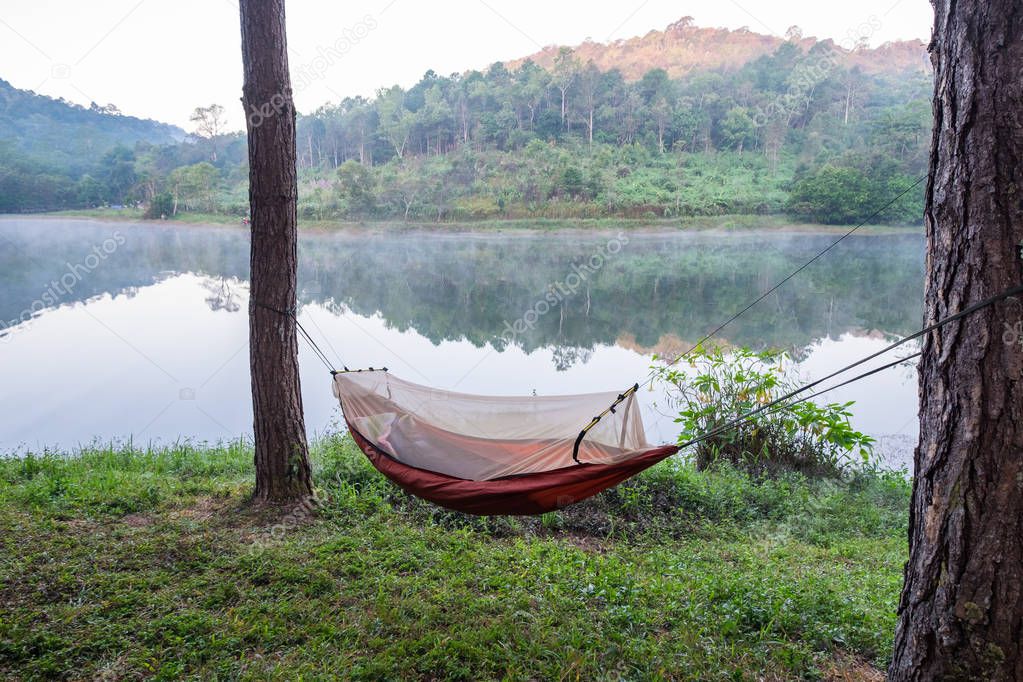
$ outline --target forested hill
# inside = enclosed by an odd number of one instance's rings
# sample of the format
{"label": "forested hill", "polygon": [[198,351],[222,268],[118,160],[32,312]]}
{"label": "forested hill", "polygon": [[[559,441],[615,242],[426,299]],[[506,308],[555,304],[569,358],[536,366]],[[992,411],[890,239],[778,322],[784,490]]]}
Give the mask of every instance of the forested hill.
{"label": "forested hill", "polygon": [[125,160],[137,144],[178,147],[188,135],[182,129],[166,123],[122,115],[114,105],[101,106],[93,102],[88,108],[14,87],[0,78],[0,212],[40,210],[90,206],[106,202],[123,203],[137,183],[133,160]]}
{"label": "forested hill", "polygon": [[[920,222],[923,190],[912,192],[874,217],[873,212],[925,172],[930,125],[931,74],[920,42],[895,43],[872,49],[804,38],[794,26],[785,40],[741,30],[695,28],[686,18],[664,31],[614,43],[551,48],[529,58],[445,76],[430,70],[414,85],[382,87],[374,97],[347,96],[297,118],[300,216],[324,220],[396,219],[414,221],[620,217],[658,219],[717,214],[788,214],[800,220],[846,224],[865,219],[893,223]],[[156,217],[186,212],[246,214],[247,200],[244,137],[223,132],[221,106],[196,108],[196,133],[177,144],[152,139],[160,125],[142,121],[136,142],[100,151],[98,143],[76,154],[76,161],[40,170],[36,140],[60,134],[47,122],[91,114],[105,121],[138,121],[103,111],[91,111],[48,100],[67,111],[38,119],[18,120],[15,146],[0,150],[0,212],[136,203]],[[299,86],[308,75],[297,71],[292,78]],[[2,138],[16,125],[4,123]]]}
{"label": "forested hill", "polygon": [[[925,172],[930,123],[931,74],[924,45],[913,41],[872,48],[804,38],[794,26],[785,40],[741,30],[695,28],[685,18],[663,31],[604,45],[588,42],[575,48],[553,47],[525,59],[449,76],[429,71],[411,88],[382,88],[374,99],[347,97],[298,120],[299,162],[312,176],[301,209],[309,216],[391,217],[426,220],[516,217],[575,218],[609,216],[655,218],[730,213],[789,213],[803,220],[836,223],[873,219],[879,222],[920,222],[922,190],[902,198],[875,218],[872,213]],[[338,169],[325,185],[321,169]]]}
{"label": "forested hill", "polygon": [[[795,26],[789,28],[784,39],[774,36],[759,34],[746,29],[703,28],[693,25],[691,17],[684,17],[661,31],[653,30],[644,35],[605,43],[589,40],[571,49],[574,56],[582,63],[593,62],[597,68],[604,71],[616,69],[628,80],[636,80],[652,69],[664,69],[670,78],[680,78],[695,71],[738,69],[747,63],[773,53],[786,42],[791,43],[805,53],[818,46],[832,51],[843,68],[856,68],[868,74],[911,72],[930,75],[931,67],[925,44],[917,40],[890,42],[873,49],[860,45],[860,38],[850,36],[818,41],[812,37],[803,37],[801,29]],[[548,70],[553,69],[562,47],[549,46],[533,54],[504,64],[511,70],[517,70],[525,61],[531,61]],[[879,28],[869,21],[858,27],[860,35],[866,35]]]}
{"label": "forested hill", "polygon": [[174,144],[182,141],[187,134],[178,127],[164,123],[123,115],[112,105],[101,106],[94,103],[88,108],[13,87],[10,83],[0,78],[0,142],[42,164],[81,172],[88,169],[97,158],[119,144],[132,146],[140,140],[154,144]]}

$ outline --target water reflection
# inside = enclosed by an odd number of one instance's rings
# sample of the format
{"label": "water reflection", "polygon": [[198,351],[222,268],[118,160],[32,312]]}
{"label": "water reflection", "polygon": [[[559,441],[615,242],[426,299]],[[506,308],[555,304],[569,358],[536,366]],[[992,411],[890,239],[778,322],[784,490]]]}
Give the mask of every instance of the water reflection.
{"label": "water reflection", "polygon": [[[349,365],[387,365],[410,380],[479,393],[566,393],[621,388],[645,374],[651,353],[676,353],[814,254],[833,237],[801,234],[624,234],[616,250],[608,247],[615,234],[573,235],[305,235],[300,243],[300,283],[303,323],[333,346],[327,350]],[[7,417],[0,428],[0,449],[74,444],[96,438],[172,439],[179,437],[216,439],[250,432],[246,331],[248,244],[243,230],[45,219],[1,219],[0,224],[0,318],[8,322],[0,340],[0,367],[6,384],[0,405]],[[853,237],[723,331],[722,340],[738,344],[787,348],[803,360],[804,374],[818,376],[883,345],[883,337],[910,332],[921,320],[922,238],[916,235]],[[913,433],[916,392],[912,371],[899,371],[835,393],[843,399],[859,399],[856,422],[876,435]],[[321,367],[304,348],[302,360],[305,400],[311,431],[327,429],[338,417]],[[670,440],[673,424],[655,413],[656,394],[645,394],[651,437]],[[119,245],[98,263],[86,256],[113,238]]]}

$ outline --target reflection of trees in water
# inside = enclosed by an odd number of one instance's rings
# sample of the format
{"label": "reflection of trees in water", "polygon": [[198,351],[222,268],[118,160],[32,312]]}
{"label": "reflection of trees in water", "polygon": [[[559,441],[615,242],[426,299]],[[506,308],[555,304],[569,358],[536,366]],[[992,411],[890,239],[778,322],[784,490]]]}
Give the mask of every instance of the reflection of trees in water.
{"label": "reflection of trees in water", "polygon": [[[547,313],[527,318],[553,285],[564,284],[574,264],[583,263],[603,242],[593,237],[444,238],[412,237],[366,245],[343,239],[306,242],[302,257],[319,279],[320,298],[334,298],[363,316],[379,312],[397,329],[415,329],[434,341],[465,338],[478,345],[489,342],[501,348],[518,319],[532,322],[512,341],[528,351],[541,347],[589,349],[598,343],[611,344],[624,335],[632,335],[636,348],[653,348],[668,336],[694,341],[812,256],[834,237],[768,235],[637,237],[571,293],[551,304]],[[720,337],[735,344],[794,348],[820,337],[852,331],[878,329],[897,334],[910,331],[921,317],[922,241],[918,235],[848,238],[835,258],[815,264],[728,327]],[[556,363],[572,362],[570,355],[562,352]]]}
{"label": "reflection of trees in water", "polygon": [[[526,351],[552,346],[559,369],[587,360],[587,350],[628,336],[632,347],[651,350],[668,337],[693,342],[835,239],[831,235],[735,234],[632,235],[622,250],[576,282],[570,276],[606,245],[610,235],[481,235],[320,235],[301,238],[299,285],[301,301],[339,304],[362,316],[378,313],[396,330],[414,329],[434,342],[463,339],[503,347],[509,337]],[[210,277],[208,305],[213,309],[240,310],[229,281],[246,278],[248,266],[247,234],[237,230],[77,224],[63,231],[38,221],[27,221],[23,229],[2,231],[21,248],[0,254],[0,311],[7,320],[32,303],[53,279],[118,228],[127,242],[60,300],[67,302],[148,285],[172,272],[196,272]],[[721,337],[734,344],[797,348],[816,338],[860,330],[904,334],[917,326],[922,314],[923,240],[918,234],[851,238],[722,331]],[[530,311],[539,312],[521,335],[507,332]],[[32,259],[18,257],[18,251],[32,253]]]}
{"label": "reflection of trees in water", "polygon": [[84,273],[67,292],[60,291],[56,303],[63,304],[85,301],[102,294],[129,294],[179,272],[193,272],[218,277],[247,278],[248,260],[246,236],[244,232],[222,229],[176,228],[165,226],[137,226],[122,224],[101,224],[79,221],[28,220],[19,224],[0,222],[0,233],[5,239],[0,255],[0,318],[8,320],[30,305],[69,271],[69,264],[81,263],[95,246],[118,231],[125,237],[124,243],[93,270]]}
{"label": "reflection of trees in water", "polygon": [[553,350],[553,361],[558,372],[563,371],[578,363],[582,364],[586,364],[592,356],[592,350],[590,349],[565,346],[555,346]]}
{"label": "reflection of trees in water", "polygon": [[204,278],[201,284],[209,293],[205,301],[212,311],[223,310],[229,312],[238,312],[241,308],[238,294],[231,288],[240,284],[237,280],[221,277],[217,278]]}

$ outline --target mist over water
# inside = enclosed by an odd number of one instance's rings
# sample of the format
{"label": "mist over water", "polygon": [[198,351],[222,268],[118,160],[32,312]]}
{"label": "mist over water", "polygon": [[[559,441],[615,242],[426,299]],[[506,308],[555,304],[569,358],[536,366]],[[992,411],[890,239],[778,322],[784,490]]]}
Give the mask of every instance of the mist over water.
{"label": "mist over water", "polygon": [[[651,355],[679,353],[834,240],[836,235],[776,232],[646,234],[611,231],[597,233],[477,234],[304,234],[300,241],[300,319],[338,365],[387,367],[407,380],[470,393],[555,394],[620,389],[647,375]],[[245,230],[54,219],[0,218],[0,369],[5,385],[0,397],[0,452],[23,451],[132,438],[136,443],[236,438],[251,432],[247,355],[248,239]],[[717,335],[730,344],[783,348],[800,361],[799,376],[808,379],[825,374],[919,327],[922,314],[923,238],[918,234],[852,236]],[[915,437],[916,379],[913,368],[900,368],[827,395],[829,400],[856,400],[854,425],[882,439],[882,451],[892,463],[906,463]],[[338,428],[339,414],[325,369],[303,345],[301,363],[307,425],[313,434]],[[658,391],[641,391],[649,439],[672,441],[676,432]]]}

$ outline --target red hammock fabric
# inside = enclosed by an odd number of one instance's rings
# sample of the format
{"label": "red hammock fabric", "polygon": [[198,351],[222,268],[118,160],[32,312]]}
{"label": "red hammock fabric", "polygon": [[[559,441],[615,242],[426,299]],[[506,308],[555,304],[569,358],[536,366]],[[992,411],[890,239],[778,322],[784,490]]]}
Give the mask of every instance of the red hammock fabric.
{"label": "red hammock fabric", "polygon": [[612,464],[581,464],[547,471],[486,480],[467,480],[402,464],[369,441],[348,423],[352,437],[376,469],[409,493],[450,509],[477,515],[535,515],[559,509],[587,498],[617,484],[677,452],[678,446],[668,445],[652,448],[628,460]]}

